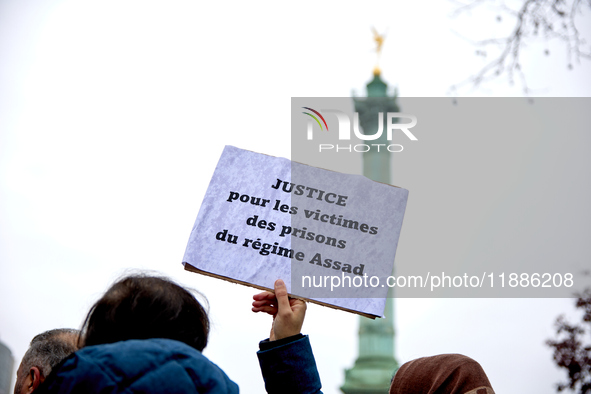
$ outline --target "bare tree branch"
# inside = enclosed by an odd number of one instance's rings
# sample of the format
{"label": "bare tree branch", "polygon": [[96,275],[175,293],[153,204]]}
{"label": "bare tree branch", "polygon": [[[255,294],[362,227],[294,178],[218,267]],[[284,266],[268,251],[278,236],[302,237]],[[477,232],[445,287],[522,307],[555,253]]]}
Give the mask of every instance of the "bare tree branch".
{"label": "bare tree branch", "polygon": [[[489,47],[494,46],[499,47],[500,53],[485,65],[476,73],[465,80],[450,87],[450,92],[455,94],[459,88],[467,85],[476,88],[481,86],[485,82],[506,75],[510,84],[514,84],[517,77],[525,94],[529,95],[531,91],[528,86],[526,77],[522,63],[522,53],[529,42],[542,40],[546,42],[556,39],[562,42],[566,46],[568,70],[573,68],[573,61],[580,65],[581,59],[591,60],[591,46],[586,41],[577,25],[585,12],[591,11],[591,0],[584,1],[580,0],[523,0],[520,4],[519,8],[515,10],[509,7],[501,0],[493,0],[486,2],[495,6],[504,15],[508,16],[514,20],[514,26],[506,37],[498,38],[494,37],[474,42],[475,46],[479,48],[475,54],[482,56],[487,56]],[[485,0],[474,0],[467,3],[461,3],[451,16],[455,17],[483,5]],[[545,54],[550,55],[547,48]],[[498,21],[502,19],[499,14]]]}

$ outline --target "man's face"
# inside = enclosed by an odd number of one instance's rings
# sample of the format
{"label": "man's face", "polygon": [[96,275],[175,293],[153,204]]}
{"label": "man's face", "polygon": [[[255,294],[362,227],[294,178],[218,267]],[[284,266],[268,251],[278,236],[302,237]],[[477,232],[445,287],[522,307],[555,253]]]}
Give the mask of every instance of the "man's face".
{"label": "man's face", "polygon": [[22,394],[26,392],[27,391],[23,391],[24,383],[24,381],[26,377],[26,373],[23,372],[23,364],[21,363],[17,371],[16,377],[16,381],[14,389],[14,394]]}
{"label": "man's face", "polygon": [[16,381],[15,383],[14,394],[28,394],[32,393],[37,386],[41,383],[42,379],[39,369],[36,367],[32,367],[28,368],[21,363],[17,371]]}

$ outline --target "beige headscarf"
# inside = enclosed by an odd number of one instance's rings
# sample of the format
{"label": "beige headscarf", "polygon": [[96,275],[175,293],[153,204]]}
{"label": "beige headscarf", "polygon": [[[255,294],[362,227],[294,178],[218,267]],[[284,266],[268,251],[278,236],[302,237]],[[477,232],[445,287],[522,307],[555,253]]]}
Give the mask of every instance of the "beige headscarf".
{"label": "beige headscarf", "polygon": [[416,359],[402,365],[395,375],[390,388],[389,394],[495,394],[484,371],[478,362],[466,356],[458,354],[444,354],[435,356]]}

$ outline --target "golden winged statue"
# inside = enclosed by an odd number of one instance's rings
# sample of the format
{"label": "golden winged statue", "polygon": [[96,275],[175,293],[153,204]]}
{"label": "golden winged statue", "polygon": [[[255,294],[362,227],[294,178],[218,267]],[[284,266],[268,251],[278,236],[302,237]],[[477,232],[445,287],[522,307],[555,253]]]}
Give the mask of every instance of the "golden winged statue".
{"label": "golden winged statue", "polygon": [[379,67],[379,64],[382,48],[385,38],[385,34],[380,35],[374,27],[372,27],[372,29],[374,36],[374,42],[375,40],[377,46],[376,48],[376,52],[377,56],[376,65],[374,69],[374,75],[378,75],[382,72],[381,71]]}

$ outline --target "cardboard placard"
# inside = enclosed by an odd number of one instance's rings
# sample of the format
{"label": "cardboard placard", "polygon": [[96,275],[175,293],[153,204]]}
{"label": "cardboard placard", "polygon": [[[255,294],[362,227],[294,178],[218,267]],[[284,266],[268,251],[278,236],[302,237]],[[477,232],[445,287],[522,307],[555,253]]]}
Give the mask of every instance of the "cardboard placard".
{"label": "cardboard placard", "polygon": [[394,259],[408,195],[408,190],[372,181],[362,176],[338,173],[293,162],[287,159],[269,156],[226,146],[215,170],[191,233],[183,261],[185,269],[260,289],[272,290],[274,281],[279,278],[284,280],[291,296],[370,317],[382,316],[388,289],[386,278],[392,274]]}

